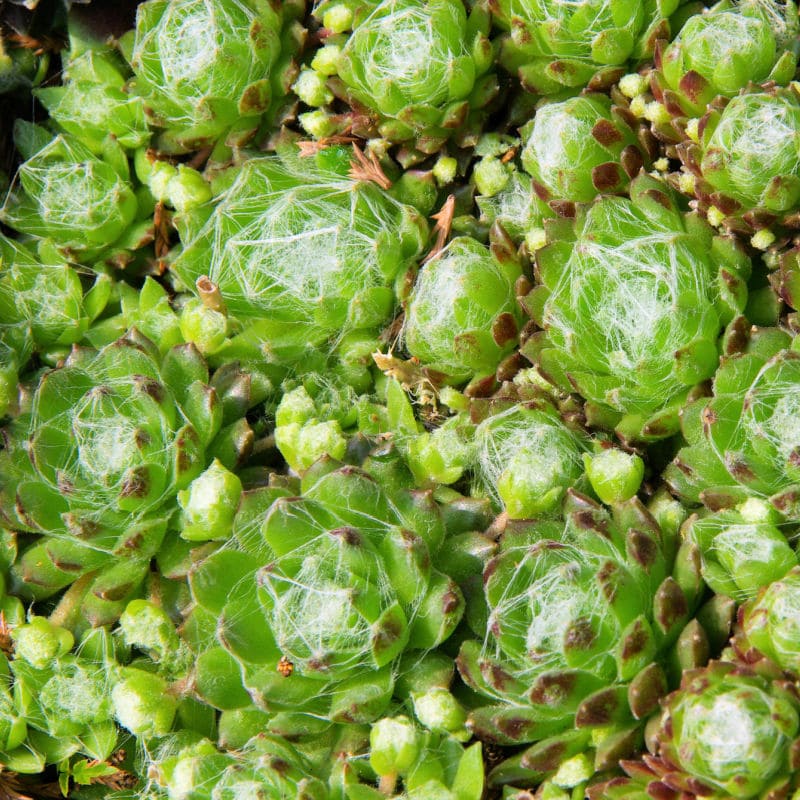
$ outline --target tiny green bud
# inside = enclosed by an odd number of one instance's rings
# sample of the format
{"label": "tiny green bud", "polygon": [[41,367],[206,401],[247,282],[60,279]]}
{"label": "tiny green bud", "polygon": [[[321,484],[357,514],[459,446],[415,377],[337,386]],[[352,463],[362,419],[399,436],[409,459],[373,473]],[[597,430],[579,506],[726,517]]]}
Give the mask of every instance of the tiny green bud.
{"label": "tiny green bud", "polygon": [[224,343],[227,337],[228,323],[226,315],[209,307],[200,299],[192,298],[183,307],[179,321],[181,334],[186,341],[194,343],[200,352],[206,355],[215,353]]}
{"label": "tiny green bud", "polygon": [[133,668],[124,668],[122,680],[112,689],[112,701],[116,718],[121,725],[137,736],[147,738],[164,735],[170,730],[177,710],[177,701],[168,691],[168,684],[161,676]]}
{"label": "tiny green bud", "polygon": [[305,387],[301,385],[283,395],[276,411],[276,425],[280,427],[293,423],[303,424],[313,418],[317,412],[312,398]]}
{"label": "tiny green bud", "polygon": [[483,159],[476,164],[473,171],[474,180],[479,193],[485,196],[494,196],[504,189],[510,181],[510,169],[497,158],[489,156]]}
{"label": "tiny green bud", "polygon": [[670,122],[671,118],[669,113],[664,105],[656,101],[653,101],[646,104],[643,116],[649,121],[654,124],[666,124]]}
{"label": "tiny green bud", "polygon": [[625,501],[636,495],[644,475],[644,464],[640,457],[615,448],[605,449],[594,455],[584,454],[583,459],[586,472],[593,489],[604,503],[611,504]]}
{"label": "tiny green bud", "polygon": [[594,763],[586,753],[581,753],[568,759],[561,764],[552,779],[552,783],[563,788],[572,788],[588,781],[595,774]]}
{"label": "tiny green bud", "polygon": [[437,161],[432,170],[435,178],[439,185],[445,185],[450,183],[456,178],[458,163],[455,158],[447,156],[441,156]]}
{"label": "tiny green bud", "polygon": [[695,189],[696,181],[695,176],[689,173],[681,173],[678,178],[678,189],[685,194],[693,194]]}
{"label": "tiny green bud", "polygon": [[646,97],[643,95],[636,95],[631,102],[629,109],[636,118],[644,118],[646,109],[648,103]]}
{"label": "tiny green bud", "polygon": [[543,247],[547,244],[547,239],[545,230],[542,228],[533,228],[525,234],[525,243],[529,253],[534,253]]}
{"label": "tiny green bud", "polygon": [[308,112],[299,115],[298,120],[305,131],[311,136],[318,139],[324,138],[333,134],[336,130],[336,125],[331,114],[319,109]]}
{"label": "tiny green bud", "polygon": [[136,647],[149,653],[154,660],[160,661],[180,647],[180,640],[174,625],[164,610],[150,601],[137,598],[129,603],[119,620],[119,627],[127,645]]}
{"label": "tiny green bud", "polygon": [[225,468],[216,458],[209,468],[192,482],[188,488],[178,493],[178,500],[184,512],[185,524],[181,534],[182,538],[192,541],[209,541],[229,538],[242,490],[242,484],[237,476]]}
{"label": "tiny green bud", "polygon": [[52,624],[44,617],[32,617],[28,624],[22,625],[14,629],[12,633],[15,645],[15,657],[24,660],[36,668],[43,669],[49,666],[53,660],[69,652],[74,644],[74,638],[70,631]]}
{"label": "tiny green bud", "polygon": [[623,95],[631,99],[642,94],[647,90],[648,82],[646,77],[636,73],[624,75],[619,81],[618,86]]}
{"label": "tiny green bud", "polygon": [[686,125],[686,133],[687,137],[696,143],[699,143],[699,118],[690,118]]}
{"label": "tiny green bud", "polygon": [[354,16],[351,8],[344,4],[331,6],[324,14],[322,19],[323,27],[334,34],[346,32],[352,28]]}
{"label": "tiny green bud", "polygon": [[657,172],[666,172],[669,168],[669,162],[667,158],[662,157],[656,160],[653,164],[654,170]]}
{"label": "tiny green bud", "polygon": [[169,163],[164,161],[154,161],[151,166],[148,183],[152,194],[157,201],[162,202],[168,202],[168,187],[171,181],[178,176],[178,171],[176,167]]}
{"label": "tiny green bud", "polygon": [[465,742],[471,735],[465,726],[467,715],[463,708],[450,691],[444,688],[438,687],[421,694],[413,694],[414,711],[420,723],[430,730],[446,732]]}
{"label": "tiny green bud", "polygon": [[338,73],[338,62],[341,56],[342,48],[334,44],[327,44],[318,50],[311,63],[311,68],[316,72],[325,76],[332,76]]}
{"label": "tiny green bud", "polygon": [[714,227],[719,227],[723,222],[725,218],[725,214],[720,209],[715,206],[710,206],[707,212],[707,219],[710,225]]}
{"label": "tiny green bud", "polygon": [[212,196],[210,187],[199,171],[182,164],[178,168],[176,173],[169,181],[166,188],[167,202],[178,211],[183,212],[209,201]]}
{"label": "tiny green bud", "polygon": [[749,523],[763,523],[778,524],[781,519],[780,513],[767,501],[756,497],[752,497],[740,504],[737,508],[743,520]]}
{"label": "tiny green bud", "polygon": [[759,250],[767,250],[774,242],[776,238],[775,234],[768,229],[762,229],[758,231],[751,237],[750,242],[753,247]]}
{"label": "tiny green bud", "polygon": [[305,69],[299,75],[293,86],[293,90],[302,101],[308,105],[314,107],[323,106],[332,101],[333,95],[327,87],[325,77],[313,70]]}
{"label": "tiny green bud", "polygon": [[466,396],[452,387],[446,386],[439,391],[439,401],[444,405],[454,411],[468,411],[470,403]]}
{"label": "tiny green bud", "polygon": [[689,514],[683,504],[672,497],[667,490],[662,488],[653,497],[648,504],[648,509],[659,525],[664,533],[675,535]]}
{"label": "tiny green bud", "polygon": [[405,716],[399,716],[392,718],[385,718],[380,720],[373,725],[370,734],[370,763],[372,767],[379,776],[389,776],[404,775],[411,768],[418,757],[420,746],[417,732],[413,723]]}

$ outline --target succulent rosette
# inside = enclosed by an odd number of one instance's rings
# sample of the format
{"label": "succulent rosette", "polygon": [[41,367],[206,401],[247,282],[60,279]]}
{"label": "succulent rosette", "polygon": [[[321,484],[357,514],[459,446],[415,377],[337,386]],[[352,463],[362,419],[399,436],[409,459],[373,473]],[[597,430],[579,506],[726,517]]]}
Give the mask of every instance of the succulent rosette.
{"label": "succulent rosette", "polygon": [[590,402],[586,412],[613,427],[622,438],[652,440],[671,435],[678,430],[678,413],[694,386],[713,375],[718,366],[721,331],[743,308],[751,263],[733,237],[717,237],[696,213],[683,214],[670,190],[658,180],[642,174],[631,183],[631,199],[604,197],[579,211],[573,226],[564,220],[550,227],[549,245],[536,252],[538,284],[525,300],[526,308],[543,331],[530,337],[522,349],[557,386],[577,391]]}
{"label": "succulent rosette", "polygon": [[296,71],[293,61],[303,42],[304,33],[297,20],[305,9],[304,0],[292,0],[278,4],[261,0],[227,3],[216,0],[152,0],[138,6],[135,38],[131,58],[134,73],[133,92],[142,97],[150,123],[161,130],[157,139],[160,150],[181,153],[212,146],[221,138],[237,145],[251,138],[263,114],[275,110],[288,90]]}
{"label": "succulent rosette", "polygon": [[111,293],[111,282],[106,276],[97,276],[92,288],[85,292],[79,273],[52,253],[45,253],[41,259],[24,243],[0,236],[0,349],[4,352],[0,372],[0,414],[13,411],[16,404],[18,372],[23,371],[34,352],[46,363],[54,363],[66,353],[70,345],[82,339],[93,319],[102,312]]}
{"label": "succulent rosette", "polygon": [[770,513],[757,501],[751,501],[737,510],[730,509],[705,516],[691,518],[684,528],[684,537],[697,546],[704,580],[714,592],[740,600],[751,598],[761,589],[780,579],[798,564],[797,555],[784,534],[776,525],[775,512]]}
{"label": "succulent rosette", "polygon": [[[394,142],[402,142],[424,154],[435,153],[451,137],[463,144],[474,144],[487,114],[486,106],[498,93],[497,77],[492,73],[493,51],[489,38],[490,16],[478,3],[469,10],[458,0],[384,0],[380,2],[357,2],[351,30],[339,44],[337,36],[327,46],[336,50],[322,50],[317,62],[330,60],[329,73],[337,76],[341,90],[333,86],[334,91],[343,94],[353,105],[362,106],[372,115],[380,136]],[[325,10],[331,3],[323,3],[316,13],[326,19]]]}
{"label": "succulent rosette", "polygon": [[[83,610],[77,625],[112,622],[149,573],[151,559],[182,524],[190,529],[194,515],[204,514],[209,539],[221,534],[208,516],[215,503],[230,502],[227,472],[221,465],[210,469],[221,473],[215,482],[204,469],[216,454],[233,468],[252,442],[252,432],[210,385],[208,367],[192,345],[174,347],[162,358],[151,342],[132,330],[127,336],[99,350],[75,349],[63,366],[44,374],[35,392],[30,412],[19,416],[6,432],[6,448],[0,455],[3,478],[0,508],[5,524],[13,530],[40,534],[18,558],[13,570],[17,590],[29,598],[47,598],[82,577],[79,595],[68,600]],[[184,521],[177,520],[178,491],[186,489]],[[197,509],[202,500],[192,497],[196,482],[204,482],[203,512]]]}
{"label": "succulent rosette", "polygon": [[[338,344],[340,354],[354,345],[359,359],[363,356],[362,339],[373,341],[378,328],[389,319],[395,304],[394,281],[403,278],[423,249],[428,229],[424,221],[411,207],[402,205],[376,185],[347,178],[335,170],[349,163],[350,149],[344,148],[322,154],[317,166],[310,160],[300,165],[274,157],[247,160],[228,189],[217,200],[210,215],[202,208],[188,214],[178,223],[183,245],[170,267],[185,285],[194,288],[199,278],[208,277],[219,290],[229,317],[243,329],[236,346],[261,361],[299,360],[321,350],[333,350]],[[227,352],[223,348],[215,356],[223,359]]]}
{"label": "succulent rosette", "polygon": [[[338,466],[330,459],[322,459],[303,476],[302,494],[295,495],[278,487],[243,496],[235,535],[239,549],[223,549],[197,566],[190,577],[196,603],[219,617],[217,636],[222,648],[211,649],[205,659],[232,657],[239,693],[219,697],[219,706],[233,709],[252,702],[271,713],[287,711],[304,718],[304,728],[316,719],[354,723],[373,721],[389,707],[403,654],[408,653],[412,663],[425,662],[425,654],[450,637],[464,612],[464,598],[457,584],[437,568],[446,532],[443,516],[431,493],[384,487],[359,468]],[[202,683],[203,666],[198,662],[198,686]],[[248,694],[240,697],[242,679]],[[479,573],[479,562],[468,569]]]}
{"label": "succulent rosette", "polygon": [[787,518],[796,519],[798,514],[799,481],[795,461],[799,441],[795,433],[796,405],[800,400],[800,361],[788,334],[778,329],[765,328],[755,331],[743,351],[727,357],[713,379],[714,396],[698,399],[686,407],[682,416],[682,429],[687,445],[680,450],[665,472],[665,477],[674,492],[686,503],[702,503],[713,509],[730,508],[750,497],[766,499]]}
{"label": "succulent rosette", "polygon": [[745,666],[718,660],[701,669],[686,671],[679,688],[665,700],[660,726],[651,746],[654,755],[645,755],[642,762],[627,761],[622,764],[629,776],[598,785],[590,793],[591,798],[658,798],[666,796],[743,800],[786,797],[796,788],[798,763],[798,734],[800,730],[800,703],[794,685],[772,674],[761,675]]}
{"label": "succulent rosette", "polygon": [[669,18],[679,6],[679,1],[655,2],[651,0],[631,3],[614,0],[585,0],[575,3],[553,0],[537,3],[526,0],[499,0],[491,5],[495,22],[504,32],[500,40],[500,63],[509,71],[518,75],[524,87],[529,91],[544,95],[552,95],[587,87],[602,88],[612,83],[625,72],[627,64],[643,61],[652,55],[657,39],[669,37]]}
{"label": "succulent rosette", "polygon": [[644,165],[647,157],[637,139],[634,120],[621,108],[613,106],[608,96],[592,93],[540,106],[533,118],[521,131],[525,144],[521,157],[524,170],[532,176],[534,189],[539,197],[559,210],[565,203],[588,202],[598,195],[625,192],[631,178],[636,176]]}
{"label": "succulent rosette", "polygon": [[[699,144],[683,144],[679,150],[687,170],[694,177],[693,190],[700,202],[700,207],[714,223],[743,234],[787,223],[792,227],[800,209],[800,167],[798,163],[798,141],[800,137],[800,84],[792,83],[788,89],[745,93],[733,98],[722,111],[712,110],[702,119],[698,132]],[[775,239],[773,234],[764,242],[768,246]],[[758,238],[753,238],[753,244],[760,246]]]}
{"label": "succulent rosette", "polygon": [[514,246],[502,239],[502,232],[495,229],[497,237],[491,249],[469,237],[457,237],[421,267],[407,304],[403,332],[403,341],[409,353],[427,367],[442,373],[456,383],[462,383],[469,378],[479,379],[493,375],[504,356],[510,353],[518,339],[520,312],[516,297],[515,283],[522,273]]}
{"label": "succulent rosette", "polygon": [[491,497],[495,504],[515,519],[531,518],[543,513],[558,510],[568,488],[577,483],[584,471],[581,456],[590,449],[588,436],[565,426],[555,413],[541,409],[512,406],[507,409],[486,418],[475,428],[473,441],[474,455],[474,492]]}
{"label": "succulent rosette", "polygon": [[793,567],[782,578],[764,586],[756,597],[742,607],[739,613],[739,631],[734,643],[737,650],[749,661],[759,657],[766,657],[783,670],[793,675],[800,674],[800,648],[798,634],[800,618],[797,611],[800,600],[800,567]]}
{"label": "succulent rosette", "polygon": [[795,75],[799,48],[797,43],[798,23],[797,7],[793,2],[779,3],[772,0],[723,0],[703,13],[690,16],[672,43],[659,48],[655,56],[657,70],[652,79],[653,92],[673,117],[700,117],[706,113],[707,107],[717,96],[732,97],[751,82],[761,84],[770,80],[785,86]]}
{"label": "succulent rosette", "polygon": [[[675,540],[663,532],[637,499],[616,505],[612,513],[587,498],[571,492],[565,518],[543,519],[507,526],[498,553],[484,570],[484,589],[488,612],[483,640],[466,640],[456,661],[462,678],[477,692],[491,699],[490,704],[473,708],[468,723],[477,738],[504,744],[537,743],[498,767],[490,779],[494,783],[538,782],[563,760],[595,746],[595,769],[605,769],[638,747],[642,733],[641,721],[651,715],[668,687],[663,658],[688,621],[698,590],[698,576],[683,555],[679,560],[687,569],[676,569],[672,578]],[[692,655],[688,640],[679,645],[688,664],[703,655]],[[703,640],[704,633],[694,623],[690,627]]]}
{"label": "succulent rosette", "polygon": [[371,727],[369,763],[374,773],[373,782],[379,786],[369,787],[367,781],[348,792],[347,797],[353,800],[379,800],[384,797],[408,800],[480,800],[484,792],[484,769],[481,744],[476,743],[467,748],[455,739],[435,732],[422,730],[404,715],[381,718]]}
{"label": "succulent rosette", "polygon": [[78,753],[103,762],[117,749],[121,740],[115,721],[110,692],[113,681],[114,645],[108,631],[100,629],[89,634],[77,647],[72,633],[42,617],[33,616],[27,621],[21,616],[10,619],[12,659],[0,653],[0,665],[4,678],[4,687],[0,695],[0,729],[3,733],[2,756],[4,766],[21,773],[38,773],[48,764],[61,763]]}
{"label": "succulent rosette", "polygon": [[119,54],[108,48],[91,45],[73,36],[69,57],[62,75],[63,85],[35,89],[35,96],[46,108],[50,116],[62,130],[80,141],[96,153],[101,153],[107,136],[112,136],[126,151],[147,145],[151,135],[147,122],[143,99],[129,93],[126,86],[130,73],[128,66]]}
{"label": "succulent rosette", "polygon": [[[109,257],[114,251],[133,247],[146,238],[148,222],[134,225],[140,215],[139,203],[132,184],[127,157],[119,144],[111,138],[100,156],[76,138],[63,133],[53,138],[45,131],[24,133],[31,138],[30,147],[24,145],[28,159],[20,166],[15,184],[0,211],[2,221],[20,233],[50,241],[65,258],[90,263],[102,256]],[[17,136],[17,146],[23,146],[21,134]]]}
{"label": "succulent rosette", "polygon": [[288,742],[280,737],[262,734],[248,741],[245,746],[234,752],[219,750],[209,739],[199,738],[189,743],[176,736],[173,741],[168,738],[159,745],[156,758],[151,768],[155,783],[169,800],[236,800],[244,797],[255,796],[285,800],[328,800],[330,795],[324,781],[315,775],[312,764]]}

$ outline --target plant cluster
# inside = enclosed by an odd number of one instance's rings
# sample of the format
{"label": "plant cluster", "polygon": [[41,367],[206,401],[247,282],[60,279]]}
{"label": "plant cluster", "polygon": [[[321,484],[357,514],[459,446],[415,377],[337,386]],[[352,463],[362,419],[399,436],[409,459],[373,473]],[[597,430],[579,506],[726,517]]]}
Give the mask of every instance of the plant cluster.
{"label": "plant cluster", "polygon": [[129,0],[119,3],[10,0],[0,10],[0,226],[0,797],[147,800],[796,800],[800,797],[800,199],[800,18],[793,0],[722,0],[712,7],[676,0]]}

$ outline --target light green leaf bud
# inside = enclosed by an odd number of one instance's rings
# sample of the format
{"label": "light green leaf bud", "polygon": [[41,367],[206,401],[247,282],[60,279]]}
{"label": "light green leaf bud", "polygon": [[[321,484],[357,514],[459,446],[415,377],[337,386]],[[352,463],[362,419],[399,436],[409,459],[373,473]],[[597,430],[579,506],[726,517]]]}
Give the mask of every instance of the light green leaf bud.
{"label": "light green leaf bud", "polygon": [[512,168],[503,163],[500,159],[491,156],[482,159],[476,164],[473,170],[473,177],[478,191],[481,195],[490,197],[496,195],[506,187],[510,181]]}
{"label": "light green leaf bud", "polygon": [[135,735],[145,739],[166,734],[171,728],[177,709],[177,700],[170,694],[167,682],[160,676],[133,668],[126,668],[121,671],[122,679],[112,689],[112,700],[115,715],[119,723]]}
{"label": "light green leaf bud", "polygon": [[70,631],[52,624],[44,617],[32,617],[29,623],[15,628],[12,633],[15,644],[15,654],[17,658],[22,659],[38,669],[43,669],[47,667],[57,658],[69,652],[74,644],[74,638]]}
{"label": "light green leaf bud", "polygon": [[609,504],[624,502],[634,496],[638,490],[644,475],[644,463],[638,455],[615,448],[607,448],[593,455],[583,454],[583,460],[586,472],[593,489],[604,503]]}
{"label": "light green leaf bud", "polygon": [[417,694],[413,695],[414,712],[418,720],[429,730],[447,732],[462,741],[467,741],[471,736],[465,725],[467,717],[466,712],[450,691],[444,688],[438,687],[430,690],[423,694]]}
{"label": "light green leaf bud", "polygon": [[193,481],[188,488],[178,493],[178,501],[184,513],[185,523],[181,534],[182,538],[192,541],[206,541],[216,539],[227,539],[231,533],[233,521],[242,491],[242,484],[238,477],[223,466],[217,458],[208,469]]}
{"label": "light green leaf bud", "polygon": [[303,70],[293,85],[293,90],[302,101],[308,105],[314,107],[324,106],[333,100],[333,95],[327,87],[326,83],[325,76],[317,72],[313,70]]}
{"label": "light green leaf bud", "polygon": [[213,354],[221,348],[227,338],[228,326],[227,316],[219,311],[208,307],[203,301],[192,297],[183,307],[179,320],[181,333],[185,341],[194,343],[203,355]]}
{"label": "light green leaf bud", "polygon": [[370,734],[370,764],[379,776],[394,776],[406,774],[418,757],[420,746],[419,735],[412,721],[403,715],[391,718],[383,718],[373,725]]}

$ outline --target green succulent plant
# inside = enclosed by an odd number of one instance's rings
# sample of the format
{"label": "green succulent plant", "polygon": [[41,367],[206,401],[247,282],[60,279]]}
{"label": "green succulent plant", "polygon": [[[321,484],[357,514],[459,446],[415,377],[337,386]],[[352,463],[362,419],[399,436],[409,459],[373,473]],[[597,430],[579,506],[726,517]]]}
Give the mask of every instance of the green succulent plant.
{"label": "green succulent plant", "polygon": [[443,250],[422,266],[407,303],[403,333],[405,348],[425,366],[442,373],[456,383],[461,383],[470,378],[480,379],[493,374],[504,356],[509,354],[517,341],[520,315],[515,293],[515,282],[522,273],[513,246],[503,247],[503,243],[497,238],[491,250],[470,237],[457,237]]}
{"label": "green succulent plant", "polygon": [[797,644],[797,618],[796,609],[800,592],[799,586],[800,568],[794,567],[781,578],[765,585],[754,598],[743,606],[739,616],[739,631],[734,643],[737,651],[749,661],[758,656],[765,657],[782,669],[794,675],[800,673],[800,648]]}
{"label": "green succulent plant", "polygon": [[629,776],[596,786],[589,797],[610,799],[659,797],[669,792],[685,798],[733,798],[741,800],[787,796],[796,788],[797,750],[800,705],[794,686],[774,675],[761,675],[745,666],[718,660],[703,668],[686,672],[678,689],[665,700],[660,726],[652,744],[653,755],[646,755],[642,762],[622,762]]}
{"label": "green succulent plant", "polygon": [[670,114],[676,117],[701,117],[706,113],[707,107],[717,96],[733,97],[750,83],[761,84],[770,80],[785,86],[794,76],[799,50],[797,42],[798,22],[797,6],[792,2],[779,3],[768,0],[723,0],[703,13],[691,16],[671,43],[657,49],[655,56],[656,71],[652,78],[653,93],[665,105]]}
{"label": "green succulent plant", "polygon": [[[424,154],[436,153],[452,136],[462,144],[474,143],[487,114],[486,106],[498,93],[497,78],[492,71],[493,51],[488,37],[490,22],[489,14],[477,3],[468,10],[456,0],[384,0],[356,4],[351,33],[333,38],[315,59],[315,63],[337,78],[339,83],[332,89],[372,115],[380,136],[394,142],[401,142]],[[333,3],[322,3],[316,13],[324,18],[326,9]]]}
{"label": "green succulent plant", "polygon": [[532,176],[534,188],[538,196],[557,210],[564,208],[564,204],[592,201],[598,194],[611,194],[624,192],[632,178],[638,174],[649,158],[639,144],[635,133],[636,123],[620,107],[614,107],[607,96],[599,94],[586,94],[563,101],[545,104],[538,108],[534,117],[521,131],[525,142],[521,157],[524,170]]}
{"label": "green succulent plant", "polygon": [[[376,185],[343,177],[353,152],[346,147],[322,155],[317,166],[311,160],[302,165],[271,157],[248,160],[236,174],[229,189],[217,200],[210,217],[204,208],[188,214],[178,223],[183,246],[170,267],[185,285],[194,289],[197,280],[207,276],[219,290],[229,317],[241,326],[242,332],[232,350],[220,349],[214,357],[224,358],[238,349],[259,361],[298,361],[339,346],[341,353],[355,340],[374,339],[377,329],[389,318],[396,302],[392,286],[412,265],[424,246],[428,227],[416,211],[397,202]],[[356,348],[360,359],[364,348]]]}
{"label": "green succulent plant", "polygon": [[[75,349],[63,366],[44,374],[32,399],[31,411],[18,417],[7,434],[6,447],[0,456],[4,481],[0,495],[0,512],[10,529],[39,534],[13,566],[17,590],[30,598],[47,598],[81,578],[82,599],[77,602],[82,618],[74,619],[76,625],[111,623],[138,590],[162,544],[175,537],[178,492],[205,478],[201,474],[216,454],[234,467],[252,441],[252,433],[230,400],[210,386],[208,367],[192,345],[177,346],[161,357],[154,345],[135,331],[101,350]],[[224,491],[204,499],[206,506],[227,502]]]}
{"label": "green succulent plant", "polygon": [[[746,93],[733,98],[722,111],[712,110],[701,122],[698,144],[684,144],[678,148],[689,175],[694,176],[693,190],[710,221],[743,234],[747,234],[789,221],[800,212],[800,168],[798,164],[798,133],[800,129],[800,84],[793,83],[788,89]],[[766,240],[768,245],[774,240],[774,236]]]}
{"label": "green succulent plant", "polygon": [[314,775],[312,766],[302,754],[280,737],[263,734],[252,739],[235,753],[220,751],[209,739],[200,739],[191,743],[166,741],[160,749],[163,753],[158,756],[152,766],[156,784],[163,788],[165,797],[171,800],[234,800],[251,795],[284,800],[328,800],[329,794],[324,782]]}
{"label": "green succulent plant", "polygon": [[689,520],[684,528],[684,536],[697,546],[701,561],[703,578],[714,592],[740,600],[753,597],[760,589],[783,577],[786,573],[797,565],[797,556],[786,537],[776,525],[775,514],[765,513],[759,502],[750,501],[737,510],[731,509]]}
{"label": "green succulent plant", "polygon": [[588,450],[588,437],[566,427],[553,412],[521,406],[512,406],[497,414],[487,417],[474,429],[474,492],[488,496],[513,519],[531,518],[547,512],[557,512],[567,490],[578,482],[584,473],[581,455]]}
{"label": "green succulent plant", "polygon": [[22,144],[23,133],[17,136],[17,145],[26,150],[27,159],[18,170],[18,182],[9,193],[0,212],[0,219],[18,232],[52,242],[62,256],[71,260],[92,263],[103,257],[110,258],[118,251],[136,247],[147,238],[147,222],[133,225],[139,218],[140,206],[131,181],[129,164],[122,147],[113,139],[108,139],[101,155],[95,153],[79,140],[64,133],[52,138],[45,132],[31,134],[30,150]]}
{"label": "green succulent plant", "polygon": [[615,0],[585,0],[579,3],[569,3],[558,0],[536,3],[525,0],[499,0],[492,4],[494,22],[505,32],[501,35],[499,60],[506,70],[517,75],[527,90],[542,95],[553,95],[586,87],[602,88],[612,83],[624,73],[627,64],[640,62],[652,56],[657,40],[669,37],[669,18],[681,4],[674,0],[667,2],[619,2]]}
{"label": "green succulent plant", "polygon": [[371,728],[369,760],[378,787],[370,787],[365,777],[362,783],[348,785],[346,789],[348,800],[378,800],[383,797],[391,797],[397,800],[480,800],[484,791],[484,769],[481,744],[476,743],[467,748],[454,739],[444,735],[421,730],[405,715],[381,718]]}
{"label": "green succulent plant", "polygon": [[274,112],[287,92],[296,72],[293,60],[303,43],[304,33],[297,20],[305,9],[305,0],[292,0],[278,4],[260,0],[249,0],[232,4],[213,0],[151,0],[138,6],[131,63],[134,73],[133,92],[142,97],[150,123],[160,130],[157,139],[159,149],[179,153],[212,146],[221,139],[232,145],[241,144],[251,138],[265,112]]}
{"label": "green succulent plant", "polygon": [[[675,544],[636,499],[614,506],[612,512],[574,492],[566,502],[566,516],[507,526],[497,554],[483,572],[488,617],[481,624],[480,640],[469,639],[463,643],[456,664],[465,683],[492,702],[472,708],[468,723],[477,738],[505,744],[537,743],[497,767],[490,777],[491,784],[539,782],[563,760],[592,748],[595,770],[607,768],[639,746],[643,721],[657,709],[659,697],[666,693],[665,653],[676,641],[684,664],[703,658],[681,634],[698,595],[699,577],[690,557],[680,556],[672,578]],[[689,628],[704,640],[703,632],[694,622]]]}
{"label": "green succulent plant", "polygon": [[62,85],[45,87],[35,90],[35,96],[47,109],[51,119],[64,131],[98,154],[102,153],[106,138],[111,135],[126,151],[147,145],[151,135],[147,122],[143,99],[129,93],[126,85],[131,71],[120,55],[110,48],[93,45],[73,36],[67,62],[62,75]]}
{"label": "green succulent plant", "polygon": [[713,375],[719,363],[719,336],[744,306],[750,263],[740,245],[732,238],[717,237],[696,213],[683,214],[666,184],[643,174],[630,183],[631,199],[603,197],[579,211],[573,227],[564,221],[550,227],[549,244],[536,252],[538,284],[526,299],[527,309],[543,332],[530,336],[523,350],[559,388],[576,390],[590,402],[586,412],[617,431],[624,439],[653,440],[674,434],[678,428],[678,413],[694,386]]}
{"label": "green succulent plant", "polygon": [[684,502],[705,504],[713,509],[730,508],[752,496],[770,501],[776,509],[790,519],[797,517],[798,489],[794,454],[799,443],[794,433],[795,405],[798,401],[798,380],[795,376],[800,366],[790,335],[778,329],[765,328],[754,331],[741,351],[725,359],[714,377],[714,396],[697,399],[685,408],[682,417],[682,432],[687,443],[665,471],[665,477],[672,489]]}
{"label": "green succulent plant", "polygon": [[33,616],[26,621],[23,614],[13,614],[4,620],[10,629],[12,659],[0,653],[0,665],[4,678],[4,686],[0,698],[0,728],[4,733],[2,751],[3,766],[20,773],[39,773],[48,764],[58,764],[78,753],[103,762],[119,747],[122,740],[115,723],[110,691],[114,681],[113,670],[115,647],[107,630],[99,629],[88,634],[76,648],[73,635],[66,629],[50,622],[44,617]]}
{"label": "green succulent plant", "polygon": [[[334,722],[366,722],[377,718],[389,707],[403,653],[410,652],[413,661],[424,661],[425,653],[448,638],[464,614],[464,598],[456,583],[437,568],[445,534],[444,520],[430,493],[386,488],[359,468],[338,466],[330,459],[322,459],[304,474],[301,494],[277,487],[243,495],[234,535],[240,549],[222,550],[197,566],[190,577],[196,603],[219,618],[217,637],[220,644],[207,659],[228,660],[234,673],[230,693],[217,691],[215,705],[234,708],[253,703],[271,713],[284,711]],[[197,685],[202,685],[204,666],[198,661]],[[479,563],[469,569],[479,573]]]}

